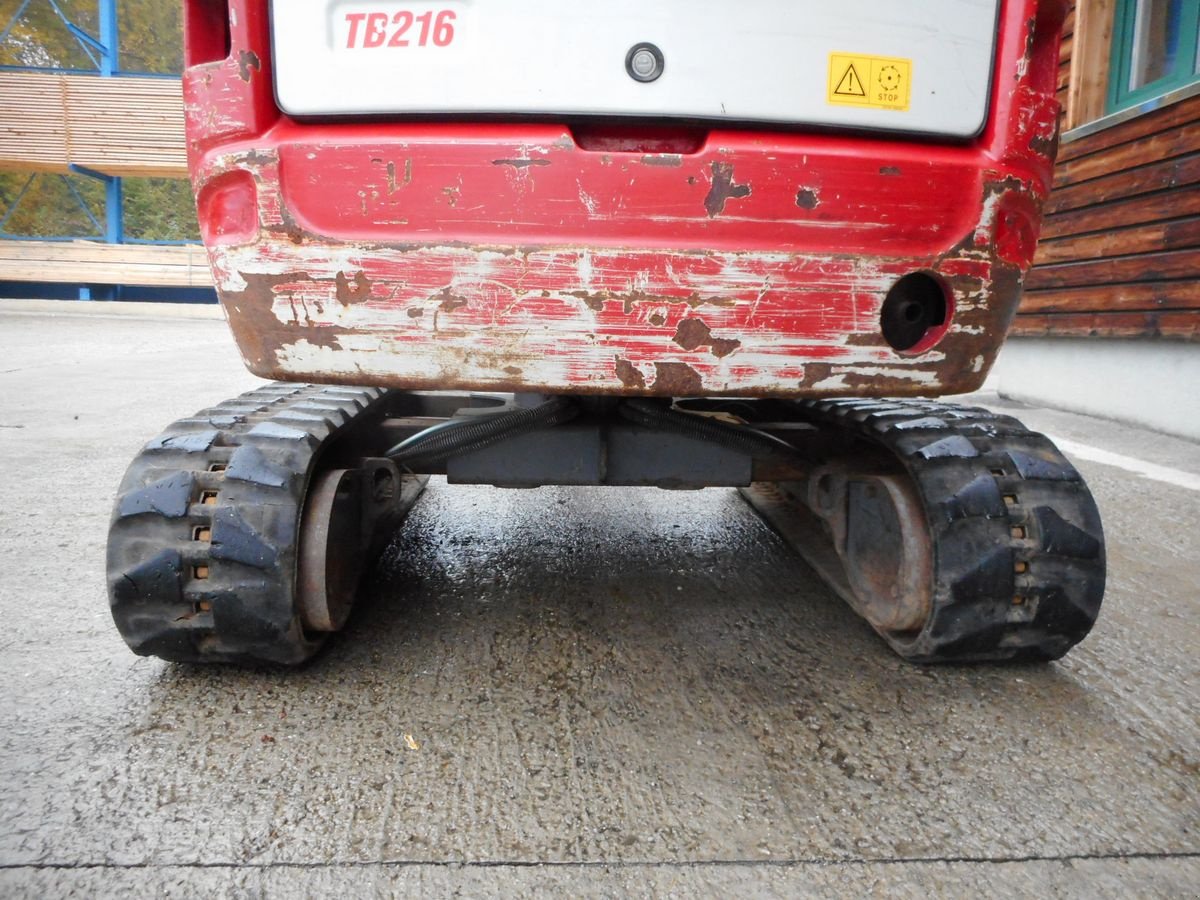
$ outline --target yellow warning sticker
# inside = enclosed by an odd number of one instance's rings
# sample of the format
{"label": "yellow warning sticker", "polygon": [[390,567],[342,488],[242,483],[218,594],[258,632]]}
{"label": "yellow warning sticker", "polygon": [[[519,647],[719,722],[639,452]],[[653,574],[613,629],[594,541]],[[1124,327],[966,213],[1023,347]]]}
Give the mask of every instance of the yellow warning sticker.
{"label": "yellow warning sticker", "polygon": [[830,104],[857,106],[867,108],[907,111],[910,103],[912,64],[911,59],[872,56],[835,52],[830,54],[827,99]]}

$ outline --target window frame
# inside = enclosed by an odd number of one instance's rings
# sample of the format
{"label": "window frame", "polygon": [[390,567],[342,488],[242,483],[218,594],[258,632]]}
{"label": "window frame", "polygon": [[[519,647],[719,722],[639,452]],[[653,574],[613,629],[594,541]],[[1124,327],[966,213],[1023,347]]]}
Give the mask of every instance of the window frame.
{"label": "window frame", "polygon": [[1181,46],[1175,65],[1175,71],[1135,90],[1125,89],[1131,74],[1138,0],[1116,0],[1110,55],[1109,79],[1105,107],[1108,114],[1116,113],[1200,81],[1200,74],[1197,70],[1199,52],[1197,35],[1200,35],[1200,3],[1195,0],[1182,0],[1180,28]]}

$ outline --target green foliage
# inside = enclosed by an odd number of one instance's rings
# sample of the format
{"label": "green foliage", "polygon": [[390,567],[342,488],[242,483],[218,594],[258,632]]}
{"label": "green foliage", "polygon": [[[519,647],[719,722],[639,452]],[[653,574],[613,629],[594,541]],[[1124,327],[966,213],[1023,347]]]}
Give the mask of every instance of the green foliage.
{"label": "green foliage", "polygon": [[[47,0],[32,0],[28,8],[13,26],[8,38],[0,48],[0,65],[46,68],[95,69],[95,65],[51,5]],[[59,9],[75,25],[94,36],[98,33],[98,3],[94,0],[58,0]],[[7,26],[23,0],[0,0],[0,28]]]}
{"label": "green foliage", "polygon": [[[81,198],[93,216],[102,224],[104,220],[105,200],[104,186],[94,179],[74,175],[36,174],[5,226],[5,232],[11,235],[27,237],[96,237],[104,235],[85,213],[80,203]],[[0,217],[8,213],[31,177],[26,173],[0,172]],[[72,186],[78,194],[78,199],[71,190]]]}
{"label": "green foliage", "polygon": [[122,71],[164,74],[179,74],[183,64],[182,39],[182,3],[178,0],[118,0],[118,21],[120,33],[120,67]]}
{"label": "green foliage", "polygon": [[[6,215],[20,196],[20,201],[4,229],[8,235],[27,237],[102,237],[103,233],[89,219],[79,201],[83,200],[94,217],[103,225],[106,208],[104,184],[96,180],[82,176],[36,175],[22,198],[20,193],[31,177],[26,173],[0,172],[0,217]],[[163,178],[125,178],[124,183],[125,234],[128,240],[200,240],[193,195],[188,180]]]}
{"label": "green foliage", "polygon": [[190,183],[185,179],[149,178],[128,178],[124,180],[125,204],[125,229],[127,238],[151,240],[200,240],[196,209]]}
{"label": "green foliage", "polygon": [[[180,0],[117,0],[119,39],[118,69],[134,73],[177,74],[182,70],[182,5]],[[0,48],[0,65],[93,70],[97,67],[56,12],[50,0],[32,0],[28,8],[15,24],[8,38]],[[56,0],[58,7],[69,21],[94,37],[99,37],[99,5],[97,0]],[[0,30],[9,23],[23,0],[0,0]]]}

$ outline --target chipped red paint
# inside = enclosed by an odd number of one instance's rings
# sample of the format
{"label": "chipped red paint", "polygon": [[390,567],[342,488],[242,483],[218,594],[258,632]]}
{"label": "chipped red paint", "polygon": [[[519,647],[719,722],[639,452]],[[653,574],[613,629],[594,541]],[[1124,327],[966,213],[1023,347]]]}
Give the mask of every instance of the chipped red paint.
{"label": "chipped red paint", "polygon": [[[190,155],[201,220],[222,301],[248,366],[263,376],[415,388],[654,394],[828,395],[954,393],[980,385],[1011,320],[1036,243],[1041,203],[1049,189],[1057,127],[1054,77],[1063,4],[1013,0],[1004,4],[990,120],[981,136],[967,145],[782,131],[713,130],[676,138],[579,132],[551,123],[293,122],[274,108],[266,0],[231,0],[231,49],[228,59],[189,67],[185,74]],[[888,289],[905,273],[934,272],[953,294],[954,319],[937,346],[897,354],[880,335],[879,312]]]}

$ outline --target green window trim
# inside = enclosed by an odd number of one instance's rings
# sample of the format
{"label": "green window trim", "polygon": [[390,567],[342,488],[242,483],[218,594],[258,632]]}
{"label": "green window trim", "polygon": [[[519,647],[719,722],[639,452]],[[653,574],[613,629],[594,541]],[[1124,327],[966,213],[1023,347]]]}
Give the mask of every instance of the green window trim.
{"label": "green window trim", "polygon": [[1200,80],[1200,75],[1197,71],[1198,36],[1200,32],[1200,0],[1182,0],[1179,25],[1179,46],[1172,71],[1160,78],[1135,90],[1127,90],[1132,72],[1136,17],[1138,0],[1117,0],[1114,19],[1107,101],[1107,112],[1112,113],[1135,106]]}

